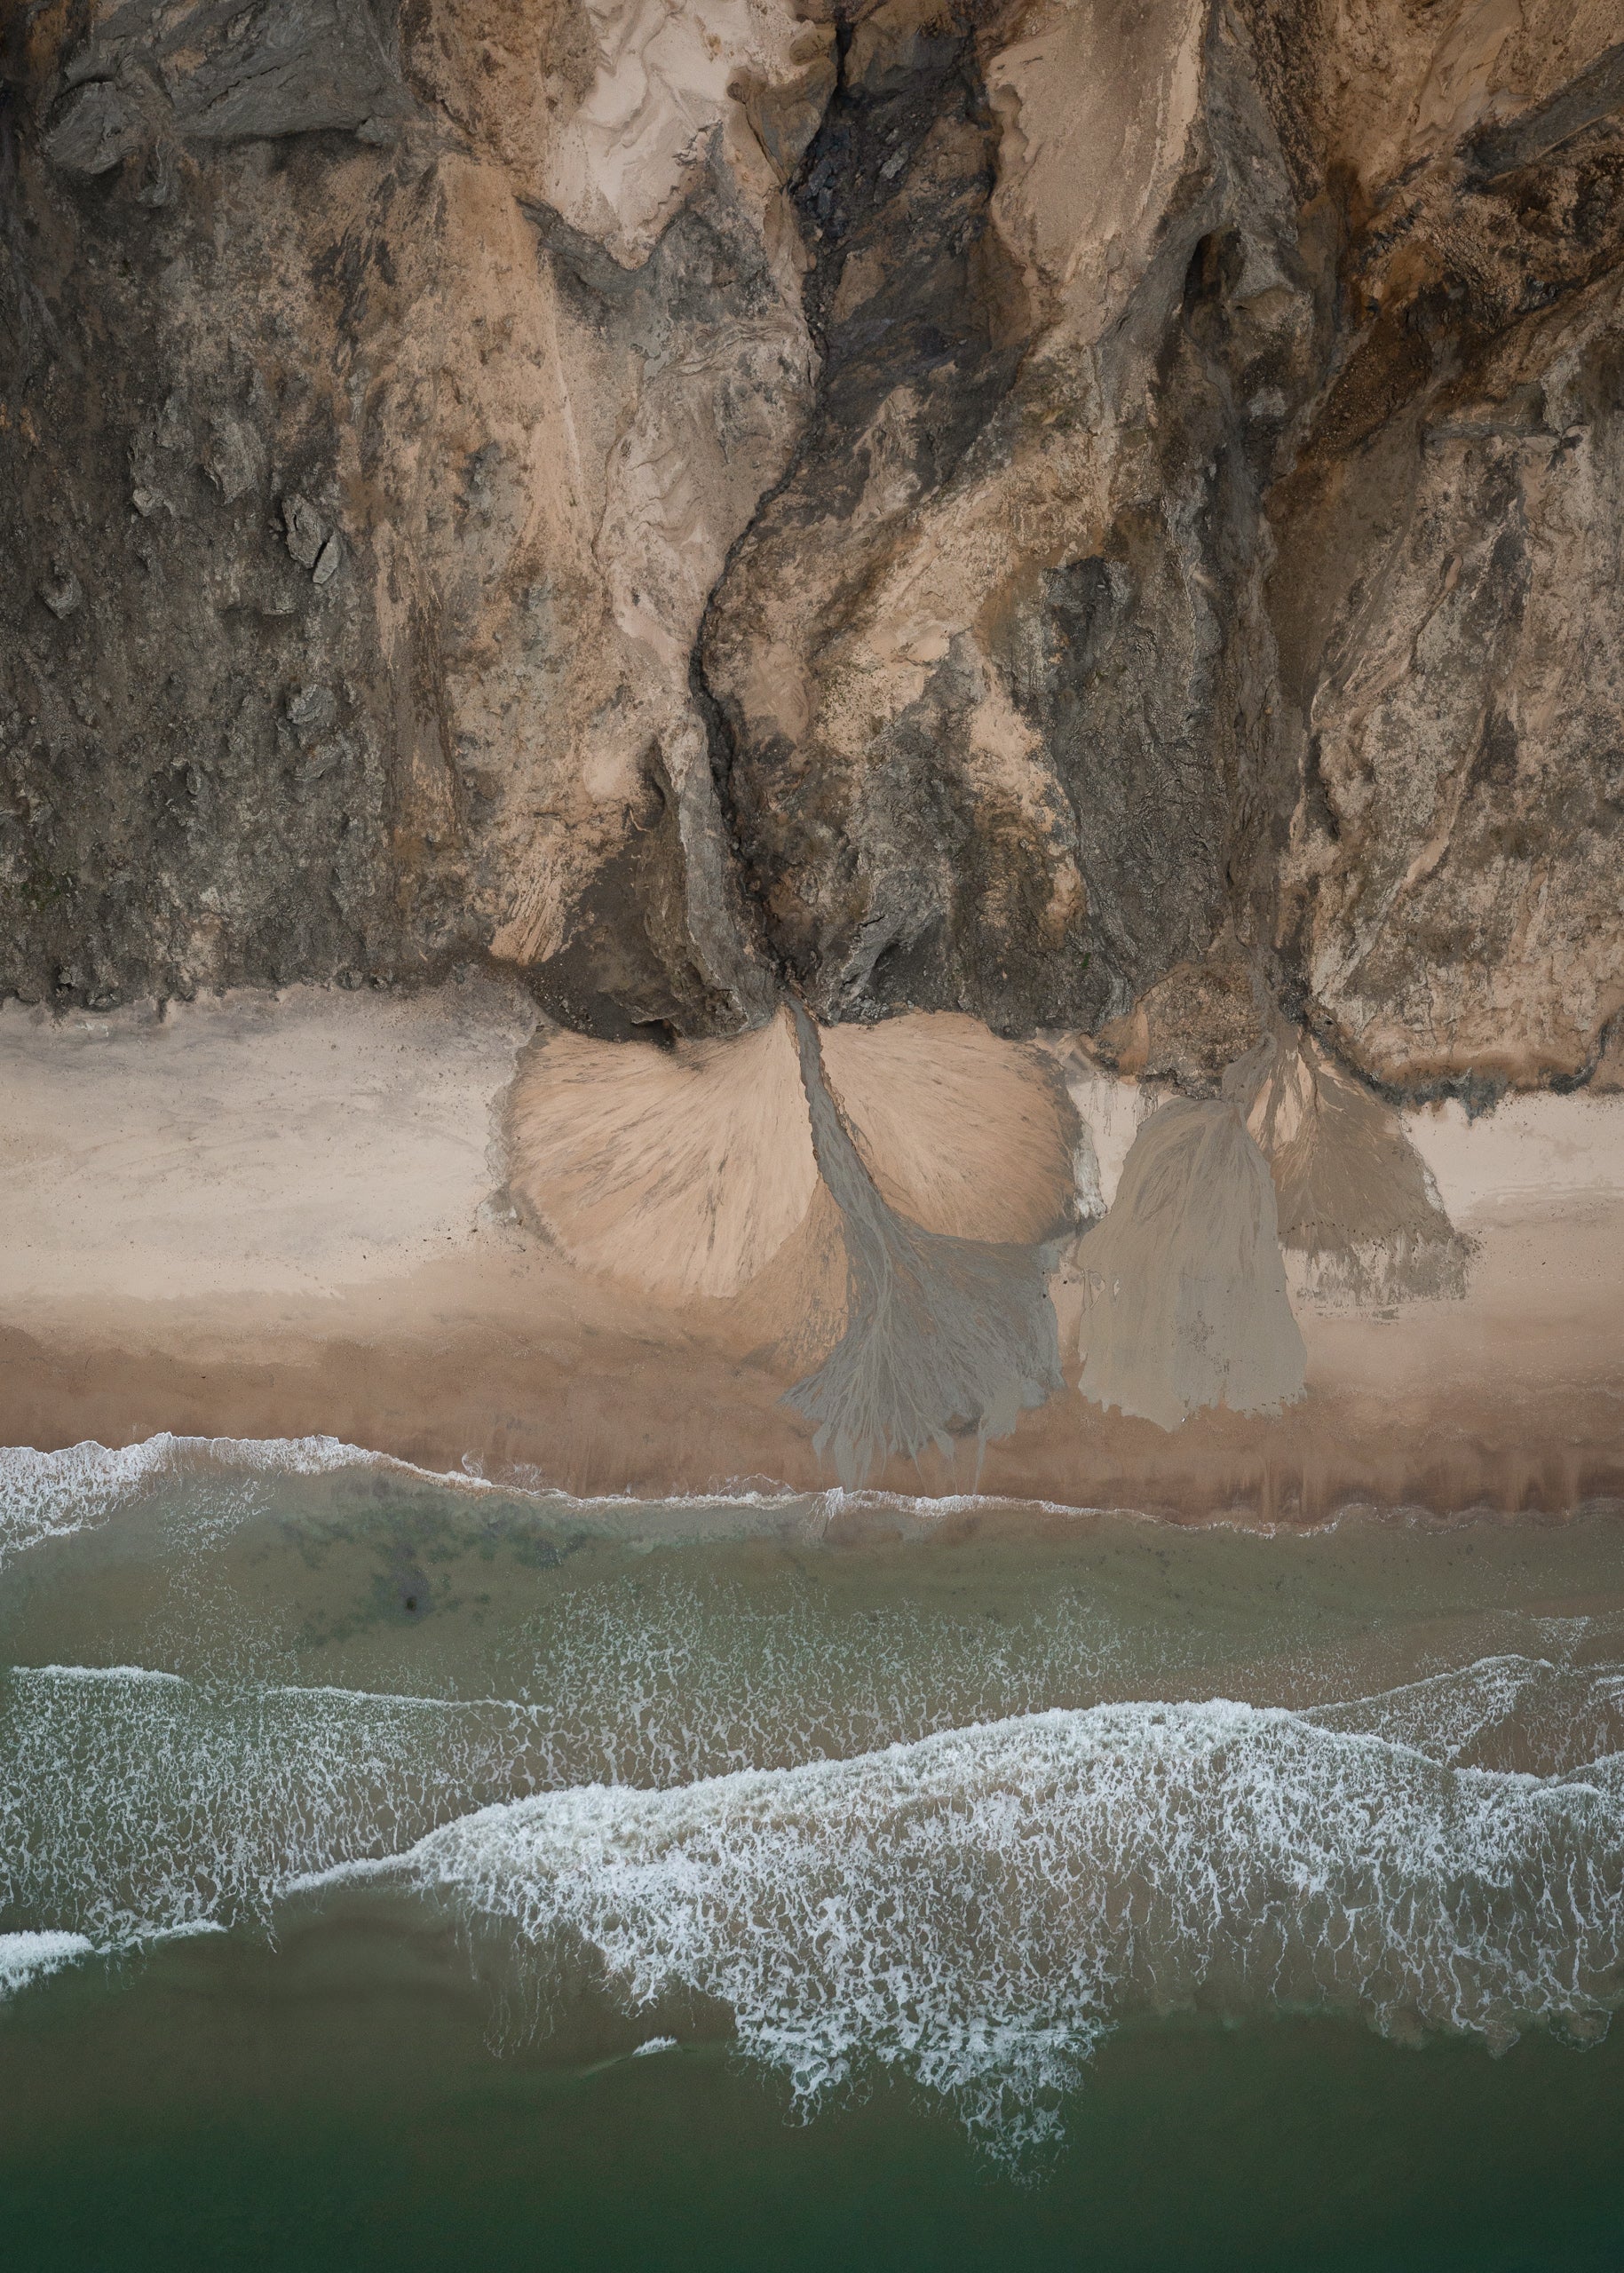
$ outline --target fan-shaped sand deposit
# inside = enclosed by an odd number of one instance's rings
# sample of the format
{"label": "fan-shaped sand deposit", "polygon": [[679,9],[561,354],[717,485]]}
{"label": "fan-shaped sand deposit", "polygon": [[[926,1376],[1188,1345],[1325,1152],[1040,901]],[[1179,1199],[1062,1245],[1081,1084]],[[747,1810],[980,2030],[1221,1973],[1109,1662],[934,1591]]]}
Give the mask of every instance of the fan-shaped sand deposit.
{"label": "fan-shaped sand deposit", "polygon": [[1295,1287],[1328,1307],[1382,1306],[1406,1298],[1462,1295],[1472,1243],[1455,1233],[1430,1174],[1392,1111],[1375,1096],[1342,1073],[1307,1037],[1281,1039],[1274,1045],[1271,1069],[1248,1115],[1248,1128],[1270,1161],[1277,1192],[1279,1237]]}
{"label": "fan-shaped sand deposit", "polygon": [[[578,1265],[666,1295],[732,1297],[756,1280],[807,1222],[817,1172],[806,1097],[788,1012],[757,1031],[729,1041],[655,1045],[596,1041],[557,1032],[537,1045],[516,1082],[510,1111],[510,1188],[526,1213]],[[1035,1054],[1000,1040],[970,1018],[944,1014],[906,1017],[871,1029],[836,1028],[820,1035],[824,1073],[860,1160],[885,1204],[928,1232],[975,1240],[1032,1243],[1059,1230],[1073,1212],[1075,1116],[1060,1083]]]}
{"label": "fan-shaped sand deposit", "polygon": [[510,1188],[530,1217],[578,1264],[665,1296],[748,1296],[739,1319],[785,1358],[814,1367],[788,1400],[817,1424],[816,1446],[853,1485],[896,1454],[915,1459],[929,1445],[948,1453],[955,1432],[973,1430],[983,1444],[1059,1386],[1056,1328],[1037,1241],[1074,1216],[1074,1115],[1059,1081],[1036,1055],[1001,1041],[968,1018],[927,1015],[821,1035],[798,1006],[739,1040],[658,1049],[554,1034],[539,1045],[516,1082],[510,1113]]}
{"label": "fan-shaped sand deposit", "polygon": [[[1229,1180],[1255,1216],[1252,1258],[1214,1259],[1213,1178],[1185,1162],[1170,1224],[1146,1223],[1145,1147],[1199,1105],[1147,1121],[1127,1171],[1129,1131],[1156,1092],[1087,1071],[1064,1035],[1052,1049],[1097,1136],[1098,1195],[1113,1210],[1050,1281],[1061,1349],[1082,1351],[1084,1396],[1053,1398],[994,1441],[1012,1378],[1043,1387],[1034,1249],[941,1237],[853,1180],[841,1206],[815,1169],[808,1106],[788,1029],[750,1041],[774,1071],[811,1198],[782,1243],[732,1297],[653,1293],[527,1232],[509,1215],[514,1063],[535,1018],[528,997],[472,982],[436,990],[245,995],[62,1018],[7,1004],[0,1017],[0,1442],[136,1445],[165,1429],[210,1438],[337,1437],[423,1466],[652,1498],[782,1484],[812,1493],[830,1479],[812,1438],[832,1418],[857,1445],[866,1408],[875,1483],[894,1493],[989,1494],[1275,1524],[1326,1522],[1346,1506],[1559,1511],[1620,1496],[1618,1287],[1624,1280],[1624,1100],[1613,1095],[1507,1097],[1488,1114],[1441,1102],[1398,1117],[1456,1228],[1478,1250],[1462,1301],[1303,1308],[1308,1394],[1271,1414],[1255,1379],[1259,1347],[1296,1349],[1262,1229],[1276,1220],[1240,1173]],[[523,1059],[519,1088],[550,1143],[548,1067],[627,1069],[624,1127],[604,1126],[605,1181],[635,1162],[646,1073],[669,1085],[695,1054],[554,1038]],[[989,1439],[951,1471],[910,1453],[939,1430]],[[1207,1287],[1219,1311],[1197,1369],[1180,1320]],[[632,1176],[608,1224],[637,1264],[636,1178]],[[1210,1401],[1172,1433],[1144,1417],[1148,1379],[1170,1422],[1199,1394]],[[908,1426],[874,1430],[872,1419],[903,1393],[915,1394]],[[677,1094],[691,1100],[734,1062],[735,1044]],[[744,1109],[709,1114],[711,1132],[748,1133]],[[1225,1303],[1237,1272],[1264,1327]],[[1127,1267],[1173,1258],[1183,1283]],[[560,1084],[558,1122],[588,1110]],[[1268,1073],[1253,1065],[1243,1111]]]}
{"label": "fan-shaped sand deposit", "polygon": [[1002,1040],[974,1018],[950,1013],[915,1013],[872,1026],[845,1025],[820,1031],[823,1073],[867,1168],[884,1201],[928,1231],[971,1239],[1030,1243],[1055,1235],[1074,1214],[1076,1113],[1055,1071],[1038,1053]]}
{"label": "fan-shaped sand deposit", "polygon": [[817,1179],[796,1047],[782,1013],[757,1031],[729,1041],[655,1045],[598,1041],[555,1032],[539,1044],[515,1082],[509,1114],[511,1191],[525,1213],[577,1264],[668,1296],[732,1296],[756,1277],[788,1241],[806,1216]]}
{"label": "fan-shaped sand deposit", "polygon": [[1081,1390],[1094,1402],[1173,1429],[1198,1408],[1223,1404],[1235,1413],[1271,1412],[1301,1396],[1307,1355],[1288,1299],[1278,1236],[1275,1193],[1267,1165],[1233,1105],[1176,1100],[1148,1119],[1133,1143],[1112,1208],[1080,1243],[1078,1260],[1085,1278]]}
{"label": "fan-shaped sand deposit", "polygon": [[974,1429],[979,1443],[1010,1433],[1020,1410],[1040,1404],[1060,1386],[1056,1323],[1046,1289],[1047,1259],[1035,1247],[970,1240],[925,1230],[886,1205],[825,1085],[817,1029],[797,1006],[795,1016],[814,1147],[826,1187],[840,1210],[848,1264],[848,1317],[844,1333],[818,1372],[794,1390],[787,1401],[819,1424],[813,1448],[831,1454],[843,1485],[860,1485],[894,1454],[915,1459],[928,1445],[947,1454],[953,1432]]}

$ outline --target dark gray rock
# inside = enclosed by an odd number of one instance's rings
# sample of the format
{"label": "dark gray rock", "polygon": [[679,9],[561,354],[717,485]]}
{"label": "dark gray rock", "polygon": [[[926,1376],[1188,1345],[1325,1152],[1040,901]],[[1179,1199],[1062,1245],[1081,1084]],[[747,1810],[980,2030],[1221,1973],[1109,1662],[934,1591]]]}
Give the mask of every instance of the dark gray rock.
{"label": "dark gray rock", "polygon": [[[64,65],[68,88],[54,112],[44,144],[51,161],[67,172],[96,177],[161,137],[206,142],[281,136],[334,129],[366,130],[375,141],[386,129],[384,122],[410,107],[394,59],[368,0],[129,0],[103,17]],[[164,204],[173,193],[172,176],[148,186],[146,202]]]}
{"label": "dark gray rock", "polygon": [[323,552],[330,540],[327,524],[307,500],[295,493],[281,499],[281,512],[286,543],[289,554],[303,567],[314,573]]}
{"label": "dark gray rock", "polygon": [[63,621],[75,612],[83,603],[83,589],[77,577],[71,569],[59,563],[54,566],[51,576],[39,586],[39,598],[57,621]]}

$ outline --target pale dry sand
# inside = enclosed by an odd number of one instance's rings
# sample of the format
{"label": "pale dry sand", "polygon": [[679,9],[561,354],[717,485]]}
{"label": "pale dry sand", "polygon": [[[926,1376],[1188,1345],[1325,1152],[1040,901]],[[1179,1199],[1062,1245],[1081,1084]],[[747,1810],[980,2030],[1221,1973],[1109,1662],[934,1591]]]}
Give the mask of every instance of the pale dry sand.
{"label": "pale dry sand", "polygon": [[[532,1017],[522,996],[479,984],[408,999],[306,991],[178,1007],[161,1026],[137,1010],[55,1023],[12,1004],[0,1012],[0,1440],[51,1447],[91,1437],[118,1445],[159,1431],[264,1437],[328,1432],[439,1469],[473,1456],[494,1475],[513,1466],[576,1493],[692,1493],[750,1476],[809,1487],[833,1480],[811,1451],[812,1426],[781,1401],[804,1361],[794,1347],[796,1239],[737,1301],[658,1298],[573,1265],[512,1216],[495,1137]],[[1477,1243],[1467,1297],[1396,1303],[1386,1316],[1302,1311],[1308,1395],[1274,1418],[1204,1411],[1170,1432],[1060,1393],[981,1457],[979,1488],[1013,1497],[1244,1521],[1319,1521],[1351,1503],[1559,1510],[1596,1497],[1624,1497],[1624,1097],[1513,1098],[1474,1123],[1453,1105],[1404,1116],[1457,1227]],[[900,1492],[962,1493],[978,1482],[974,1446],[953,1461],[892,1461],[875,1484]],[[1113,1083],[1107,1154],[1142,1117],[1137,1098]]]}
{"label": "pale dry sand", "polygon": [[479,1212],[500,1178],[494,1113],[535,1018],[522,994],[478,979],[428,996],[398,997],[294,987],[279,998],[242,992],[182,1004],[54,1019],[13,1001],[0,1006],[0,1310],[10,1319],[66,1301],[192,1300],[243,1295],[320,1295],[400,1275],[471,1243]]}
{"label": "pale dry sand", "polygon": [[1433,1175],[1442,1203],[1458,1224],[1477,1209],[1501,1209],[1523,1200],[1538,1205],[1562,1195],[1611,1192],[1624,1198],[1624,1094],[1578,1092],[1567,1095],[1535,1093],[1506,1097],[1493,1112],[1473,1119],[1454,1101],[1403,1114],[1405,1130]]}

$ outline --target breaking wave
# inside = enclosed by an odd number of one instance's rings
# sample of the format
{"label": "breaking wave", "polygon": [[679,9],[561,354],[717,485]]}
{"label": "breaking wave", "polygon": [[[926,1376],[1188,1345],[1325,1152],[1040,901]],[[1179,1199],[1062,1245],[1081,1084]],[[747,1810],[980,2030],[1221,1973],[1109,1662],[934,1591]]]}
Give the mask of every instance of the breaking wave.
{"label": "breaking wave", "polygon": [[[1485,1616],[1462,1658],[1515,1629],[1547,1656],[1509,1650],[1362,1697],[1349,1693],[1416,1653],[1352,1675],[1334,1632],[1294,1640],[1286,1704],[1197,1696],[1228,1683],[1176,1588],[1117,1614],[1104,1580],[1017,1600],[1007,1624],[978,1584],[888,1605],[820,1594],[790,1563],[768,1591],[640,1563],[514,1600],[512,1627],[474,1678],[508,1695],[394,1694],[388,1653],[368,1627],[346,1687],[267,1683],[268,1662],[177,1643],[178,1667],[38,1665],[0,1671],[0,2000],[75,1959],[276,1914],[356,1878],[446,1907],[469,1927],[478,1965],[495,1938],[538,2009],[594,1977],[656,2045],[725,2011],[744,2054],[785,2078],[804,2110],[878,2069],[947,2100],[995,2153],[1019,2157],[1058,2134],[1060,2106],[1103,2034],[1137,2014],[1186,2007],[1336,2010],[1395,2034],[1463,2031],[1500,2050],[1532,2023],[1592,2038],[1624,1992],[1624,1676],[1612,1620]],[[187,1609],[218,1624],[233,1597],[188,1594],[192,1531],[234,1526],[271,1472],[388,1464],[329,1437],[265,1445],[161,1437],[130,1451],[0,1455],[0,1552],[100,1521],[128,1497],[184,1479],[160,1553]],[[1245,1627],[1252,1639],[1286,1635],[1265,1600]],[[279,1500],[263,1537],[294,1555]],[[438,1662],[425,1636],[414,1688]],[[44,1592],[72,1600],[69,1571]]]}
{"label": "breaking wave", "polygon": [[31,1982],[91,1953],[94,1945],[82,1934],[59,1931],[0,1933],[0,2000]]}
{"label": "breaking wave", "polygon": [[[764,1477],[726,1479],[702,1492],[643,1497],[626,1493],[582,1496],[555,1484],[531,1463],[512,1463],[498,1480],[488,1477],[471,1454],[459,1470],[434,1470],[323,1434],[291,1438],[202,1437],[164,1431],[126,1447],[107,1447],[92,1439],[52,1452],[0,1445],[0,1568],[27,1547],[97,1527],[118,1509],[159,1487],[192,1481],[238,1486],[275,1475],[318,1477],[354,1469],[378,1470],[460,1493],[498,1493],[511,1500],[538,1501],[590,1518],[623,1512],[730,1510],[763,1518],[763,1526],[820,1536],[844,1514],[885,1512],[928,1530],[954,1515],[1006,1508],[1041,1517],[1140,1517],[1134,1507],[1022,1499],[971,1491],[912,1494],[836,1485],[811,1493]],[[1337,1529],[1341,1513],[1317,1525],[1250,1524],[1240,1527],[1263,1534],[1280,1527],[1297,1534]],[[1236,1528],[1223,1518],[1214,1518],[1213,1529]]]}
{"label": "breaking wave", "polygon": [[1624,1762],[1616,1754],[1567,1777],[1453,1767],[1386,1735],[1321,1725],[1319,1716],[1219,1701],[1059,1711],[946,1733],[849,1761],[733,1775],[660,1793],[596,1786],[492,1807],[432,1833],[400,1864],[410,1882],[449,1894],[472,1917],[505,1921],[538,1951],[584,1944],[630,2009],[697,1996],[731,2008],[744,2051],[785,2071],[808,2103],[874,2062],[954,2100],[972,2128],[1011,2150],[1045,2135],[1099,2035],[1136,2010],[1268,2003],[1359,2013],[1385,2031],[1467,2031],[1503,2049],[1531,2020],[1594,2034],[1616,2000],[1624,1955]]}
{"label": "breaking wave", "polygon": [[[107,1447],[92,1439],[48,1453],[28,1446],[0,1446],[0,1569],[17,1553],[46,1540],[94,1528],[118,1509],[158,1487],[190,1480],[238,1485],[275,1475],[318,1477],[352,1469],[374,1469],[457,1492],[495,1493],[589,1514],[625,1510],[723,1509],[763,1512],[801,1511],[814,1534],[845,1506],[891,1509],[930,1523],[968,1508],[1000,1504],[972,1494],[916,1497],[876,1492],[848,1493],[838,1486],[809,1494],[766,1478],[724,1481],[704,1493],[664,1495],[654,1501],[624,1494],[582,1497],[554,1485],[535,1466],[517,1463],[498,1484],[468,1454],[459,1470],[434,1470],[323,1434],[291,1438],[210,1438],[163,1432],[125,1447]],[[1041,1502],[1019,1502],[1050,1514],[1096,1512]]]}
{"label": "breaking wave", "polygon": [[[0,1781],[5,1919],[52,1939],[41,1961],[257,1913],[314,1886],[379,1874],[510,1937],[541,1997],[588,1958],[622,2008],[670,2023],[696,2000],[730,2011],[742,2052],[784,2074],[804,2107],[876,2065],[947,2098],[996,2152],[1018,2155],[1056,2133],[1059,2104],[1103,2033],[1138,2011],[1268,2005],[1358,2014],[1387,2032],[1467,2031],[1501,2050],[1530,2022],[1594,2036],[1619,1998],[1624,1946],[1624,1675],[1501,1658],[1377,1697],[1302,1713],[1231,1702],[1103,1704],[954,1729],[850,1758],[723,1774],[660,1789],[600,1784],[537,1789],[560,1763],[534,1709],[307,1689],[226,1698],[139,1668],[16,1672]],[[1539,1769],[1480,1764],[1513,1750]],[[1579,1741],[1606,1747],[1573,1764]]]}

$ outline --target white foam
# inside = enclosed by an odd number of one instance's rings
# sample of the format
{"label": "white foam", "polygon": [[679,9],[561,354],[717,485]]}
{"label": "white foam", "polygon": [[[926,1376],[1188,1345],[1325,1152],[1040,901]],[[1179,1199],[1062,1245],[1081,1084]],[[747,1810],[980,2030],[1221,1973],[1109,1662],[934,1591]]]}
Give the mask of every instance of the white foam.
{"label": "white foam", "polygon": [[1002,2151],[1041,2136],[1100,2034],[1133,2012],[1205,1998],[1228,2009],[1256,2001],[1343,2009],[1390,2030],[1462,2029],[1500,2047],[1530,2018],[1588,2026],[1618,1999],[1624,1956],[1624,1668],[1501,1655],[1374,1695],[1295,1712],[1220,1700],[1035,1709],[1113,1659],[1112,1628],[1086,1603],[1018,1632],[891,1617],[846,1635],[820,1620],[787,1621],[667,1586],[630,1615],[617,1589],[577,1607],[539,1672],[547,1706],[315,1688],[228,1689],[134,1667],[16,1668],[0,1716],[0,1899],[12,1917],[71,1933],[75,1953],[230,1923],[337,1877],[398,1880],[516,1933],[545,1984],[562,1944],[593,1951],[625,2005],[666,2024],[690,1997],[731,2008],[745,2050],[786,2072],[807,2105],[869,2063],[891,2067],[947,2097]]}
{"label": "white foam", "polygon": [[162,1437],[120,1449],[110,1449],[91,1441],[50,1453],[22,1446],[0,1448],[0,1560],[47,1537],[80,1529],[100,1519],[115,1503],[134,1494],[165,1461],[171,1439]]}
{"label": "white foam", "polygon": [[1577,1668],[1517,1654],[1501,1654],[1457,1671],[1434,1675],[1375,1696],[1319,1708],[1310,1716],[1318,1726],[1373,1732],[1450,1766],[1531,1767],[1544,1774],[1576,1772],[1624,1746],[1624,1673],[1612,1667]]}
{"label": "white foam", "polygon": [[109,1448],[92,1439],[49,1453],[25,1446],[0,1447],[0,1565],[14,1553],[47,1539],[93,1526],[156,1484],[210,1465],[249,1475],[277,1473],[321,1475],[349,1467],[380,1467],[461,1490],[487,1491],[495,1488],[477,1475],[432,1472],[324,1435],[269,1439],[188,1437],[164,1431],[132,1445]]}
{"label": "white foam", "polygon": [[20,1931],[0,1934],[0,2000],[15,1992],[23,1986],[92,1952],[92,1943],[83,1934],[61,1931]]}
{"label": "white foam", "polygon": [[[49,1453],[26,1446],[0,1446],[0,1568],[16,1553],[45,1540],[93,1527],[154,1486],[209,1469],[245,1476],[328,1474],[348,1468],[377,1469],[457,1492],[491,1493],[534,1501],[614,1527],[614,1517],[685,1517],[700,1511],[766,1517],[768,1528],[821,1536],[844,1517],[867,1513],[893,1513],[928,1530],[952,1515],[1002,1509],[1061,1517],[1122,1517],[1152,1523],[1160,1520],[1136,1508],[1031,1500],[972,1492],[923,1495],[833,1486],[812,1493],[764,1479],[722,1482],[711,1490],[649,1498],[632,1494],[578,1495],[549,1482],[534,1465],[518,1465],[498,1479],[487,1478],[471,1455],[459,1470],[433,1470],[325,1435],[268,1439],[192,1437],[162,1432],[135,1445],[111,1449],[92,1439]],[[1218,1516],[1210,1526],[1303,1536],[1337,1529],[1348,1508],[1316,1525],[1233,1525]],[[677,1522],[676,1536],[692,1529]]]}
{"label": "white foam", "polygon": [[488,1808],[428,1835],[403,1862],[405,1876],[487,1920],[507,1921],[550,1962],[561,1944],[585,1944],[632,2011],[692,1996],[730,2007],[745,2051],[783,2070],[810,2102],[868,2062],[891,2066],[955,2101],[972,2126],[1007,2148],[1042,2133],[1098,2035],[1129,2012],[1208,1997],[1352,2010],[1390,2031],[1449,2028],[1506,2045],[1527,2018],[1587,2023],[1613,2001],[1624,1949],[1624,1791],[1610,1761],[1580,1779],[1453,1768],[1376,1734],[1319,1727],[1309,1715],[1218,1701],[1057,1711],[947,1732],[849,1760],[733,1774],[663,1792],[590,1786]]}
{"label": "white foam", "polygon": [[267,1915],[278,1895],[304,1873],[369,1856],[389,1857],[479,1797],[529,1790],[551,1777],[545,1723],[524,1706],[299,1689],[222,1689],[138,1667],[13,1667],[0,1686],[0,1912],[90,1933],[99,1946],[121,1947],[163,1934]]}
{"label": "white foam", "polygon": [[19,1668],[17,1676],[23,1684],[44,1681],[84,1683],[87,1687],[128,1683],[153,1683],[182,1690],[187,1685],[182,1676],[165,1670],[133,1665],[117,1665],[105,1667],[72,1665],[45,1664],[37,1667]]}

